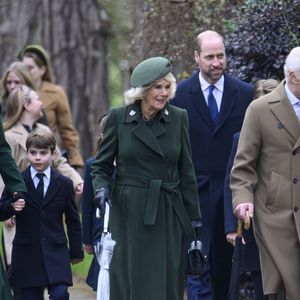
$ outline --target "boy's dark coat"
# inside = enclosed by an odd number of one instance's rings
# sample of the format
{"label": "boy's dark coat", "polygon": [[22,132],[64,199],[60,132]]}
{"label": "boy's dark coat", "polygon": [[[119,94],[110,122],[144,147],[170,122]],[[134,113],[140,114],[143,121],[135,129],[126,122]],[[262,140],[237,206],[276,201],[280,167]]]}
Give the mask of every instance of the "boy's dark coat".
{"label": "boy's dark coat", "polygon": [[[30,172],[30,166],[22,173],[28,190],[25,201],[26,201],[25,207],[22,212],[16,214],[16,235],[13,242],[12,259],[11,267],[8,272],[8,278],[11,286],[17,288],[39,286],[46,286],[50,284],[64,283],[72,286],[72,277],[70,265],[70,259],[83,258],[82,243],[82,236],[81,225],[76,205],[74,199],[74,193],[72,181],[51,169],[51,175],[49,187],[42,203],[35,189]],[[8,219],[15,214],[10,202],[10,197],[6,189],[0,201],[0,220]],[[67,227],[68,241],[64,229],[64,218]]]}

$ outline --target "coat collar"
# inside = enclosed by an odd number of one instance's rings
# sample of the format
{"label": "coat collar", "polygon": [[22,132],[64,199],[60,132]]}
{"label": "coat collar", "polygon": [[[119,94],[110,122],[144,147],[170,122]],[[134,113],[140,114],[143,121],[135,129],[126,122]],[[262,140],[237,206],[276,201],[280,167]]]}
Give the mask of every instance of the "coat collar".
{"label": "coat collar", "polygon": [[171,113],[169,103],[167,103],[163,109],[159,112],[155,118],[153,126],[149,129],[142,117],[140,106],[140,101],[136,101],[136,102],[132,104],[125,107],[123,119],[123,123],[128,124],[133,124],[134,126],[131,130],[132,132],[138,139],[155,152],[159,154],[160,156],[165,157],[158,143],[157,138],[162,135],[166,132],[165,124],[170,122]]}
{"label": "coat collar", "polygon": [[287,97],[284,87],[285,83],[284,79],[271,93],[267,95],[268,102],[271,107],[271,111],[278,121],[278,128],[284,128],[293,138],[296,142],[294,149],[300,147],[300,125],[299,121],[289,100]]}

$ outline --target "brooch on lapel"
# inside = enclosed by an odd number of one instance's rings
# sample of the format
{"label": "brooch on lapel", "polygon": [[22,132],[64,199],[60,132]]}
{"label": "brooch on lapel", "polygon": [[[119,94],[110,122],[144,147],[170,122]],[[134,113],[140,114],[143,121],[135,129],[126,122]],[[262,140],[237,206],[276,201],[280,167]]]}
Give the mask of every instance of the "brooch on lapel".
{"label": "brooch on lapel", "polygon": [[133,110],[131,110],[129,113],[130,116],[133,116],[137,113]]}
{"label": "brooch on lapel", "polygon": [[165,108],[164,113],[167,117],[169,114],[168,110],[166,109]]}

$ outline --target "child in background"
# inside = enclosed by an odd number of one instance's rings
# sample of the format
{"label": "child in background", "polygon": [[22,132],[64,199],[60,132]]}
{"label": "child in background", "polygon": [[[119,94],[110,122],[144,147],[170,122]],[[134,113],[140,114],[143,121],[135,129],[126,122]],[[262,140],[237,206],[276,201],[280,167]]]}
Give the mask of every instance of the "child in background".
{"label": "child in background", "polygon": [[[94,254],[94,245],[100,240],[103,229],[103,218],[96,218],[96,206],[94,202],[94,193],[92,184],[92,180],[90,174],[91,170],[91,166],[95,159],[95,155],[85,162],[85,171],[83,192],[82,203],[82,218],[83,236],[83,240],[84,246],[86,253],[90,254]],[[97,290],[97,284],[98,276],[100,268],[97,260],[95,256],[94,257],[90,267],[86,281],[89,286],[95,291]],[[100,136],[97,147],[98,148],[100,147],[103,137],[103,133],[105,125],[107,118],[106,114],[99,119]]]}
{"label": "child in background", "polygon": [[[26,141],[27,154],[30,165],[22,174],[27,187],[27,193],[24,200],[18,200],[11,205],[11,196],[5,189],[0,202],[0,216],[2,220],[16,215],[16,234],[13,242],[12,261],[8,273],[8,280],[15,293],[15,299],[32,300],[43,300],[43,290],[47,287],[50,299],[62,300],[69,299],[68,287],[72,285],[72,276],[70,263],[78,263],[83,260],[81,223],[75,202],[73,184],[70,179],[59,174],[50,167],[55,154],[56,143],[53,134],[45,130],[37,130],[30,133]],[[65,221],[68,239],[65,233],[63,219]]]}

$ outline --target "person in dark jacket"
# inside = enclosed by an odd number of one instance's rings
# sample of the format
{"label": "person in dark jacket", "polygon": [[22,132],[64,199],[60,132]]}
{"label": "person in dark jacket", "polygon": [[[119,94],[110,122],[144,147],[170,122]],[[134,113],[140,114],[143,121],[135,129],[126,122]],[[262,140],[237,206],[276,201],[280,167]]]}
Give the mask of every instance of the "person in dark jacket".
{"label": "person in dark jacket", "polygon": [[186,109],[189,117],[189,124],[193,163],[195,170],[198,187],[200,206],[203,217],[203,226],[201,236],[208,258],[207,270],[202,277],[189,277],[187,283],[189,300],[224,300],[224,295],[228,294],[231,267],[232,247],[228,244],[224,235],[224,202],[223,197],[225,173],[231,148],[233,134],[240,131],[246,110],[253,97],[253,87],[249,84],[231,77],[225,74],[226,62],[226,56],[224,42],[222,36],[213,31],[206,31],[199,34],[196,39],[194,57],[199,67],[199,71],[195,72],[191,77],[179,83],[175,98],[170,102],[175,106]]}
{"label": "person in dark jacket", "polygon": [[[85,250],[89,255],[94,255],[94,247],[98,241],[99,242],[101,238],[101,234],[103,230],[103,218],[96,217],[96,211],[97,207],[94,201],[94,192],[92,183],[91,170],[91,166],[95,159],[95,155],[85,161],[85,169],[84,184],[82,202],[82,218],[83,240]],[[86,280],[87,284],[95,291],[97,290],[98,275],[100,270],[100,267],[96,256],[94,256],[91,264],[89,270]],[[100,133],[100,137],[98,142],[97,150],[100,146],[103,138],[103,132],[104,128],[107,118],[107,113],[101,117],[99,121]]]}
{"label": "person in dark jacket", "polygon": [[[188,119],[185,111],[169,105],[169,99],[173,97],[175,92],[175,79],[171,72],[171,63],[163,57],[154,57],[145,60],[136,66],[131,76],[131,89],[125,93],[126,106],[111,110],[105,127],[103,140],[95,161],[92,166],[93,185],[95,193],[95,201],[109,200],[111,193],[112,205],[110,216],[109,227],[116,244],[110,268],[111,292],[111,300],[127,299],[136,300],[176,300],[183,299],[186,249],[185,239],[194,235],[192,222],[200,224],[200,214],[196,181],[192,163],[188,131]],[[115,168],[117,176],[113,182],[112,175]]]}
{"label": "person in dark jacket", "polygon": [[[73,185],[70,179],[55,172],[50,166],[53,159],[56,144],[53,134],[45,130],[30,132],[26,142],[29,160],[31,165],[22,173],[28,190],[24,200],[18,200],[11,205],[11,197],[5,188],[0,201],[0,217],[2,221],[16,214],[16,233],[13,243],[12,258],[11,265],[8,271],[8,279],[10,284],[16,292],[15,298],[25,300],[42,300],[44,288],[48,288],[50,299],[69,299],[68,288],[72,283],[72,276],[70,263],[77,263],[83,260],[81,225],[77,208],[75,203]],[[65,219],[68,240],[65,233],[64,219]]]}

